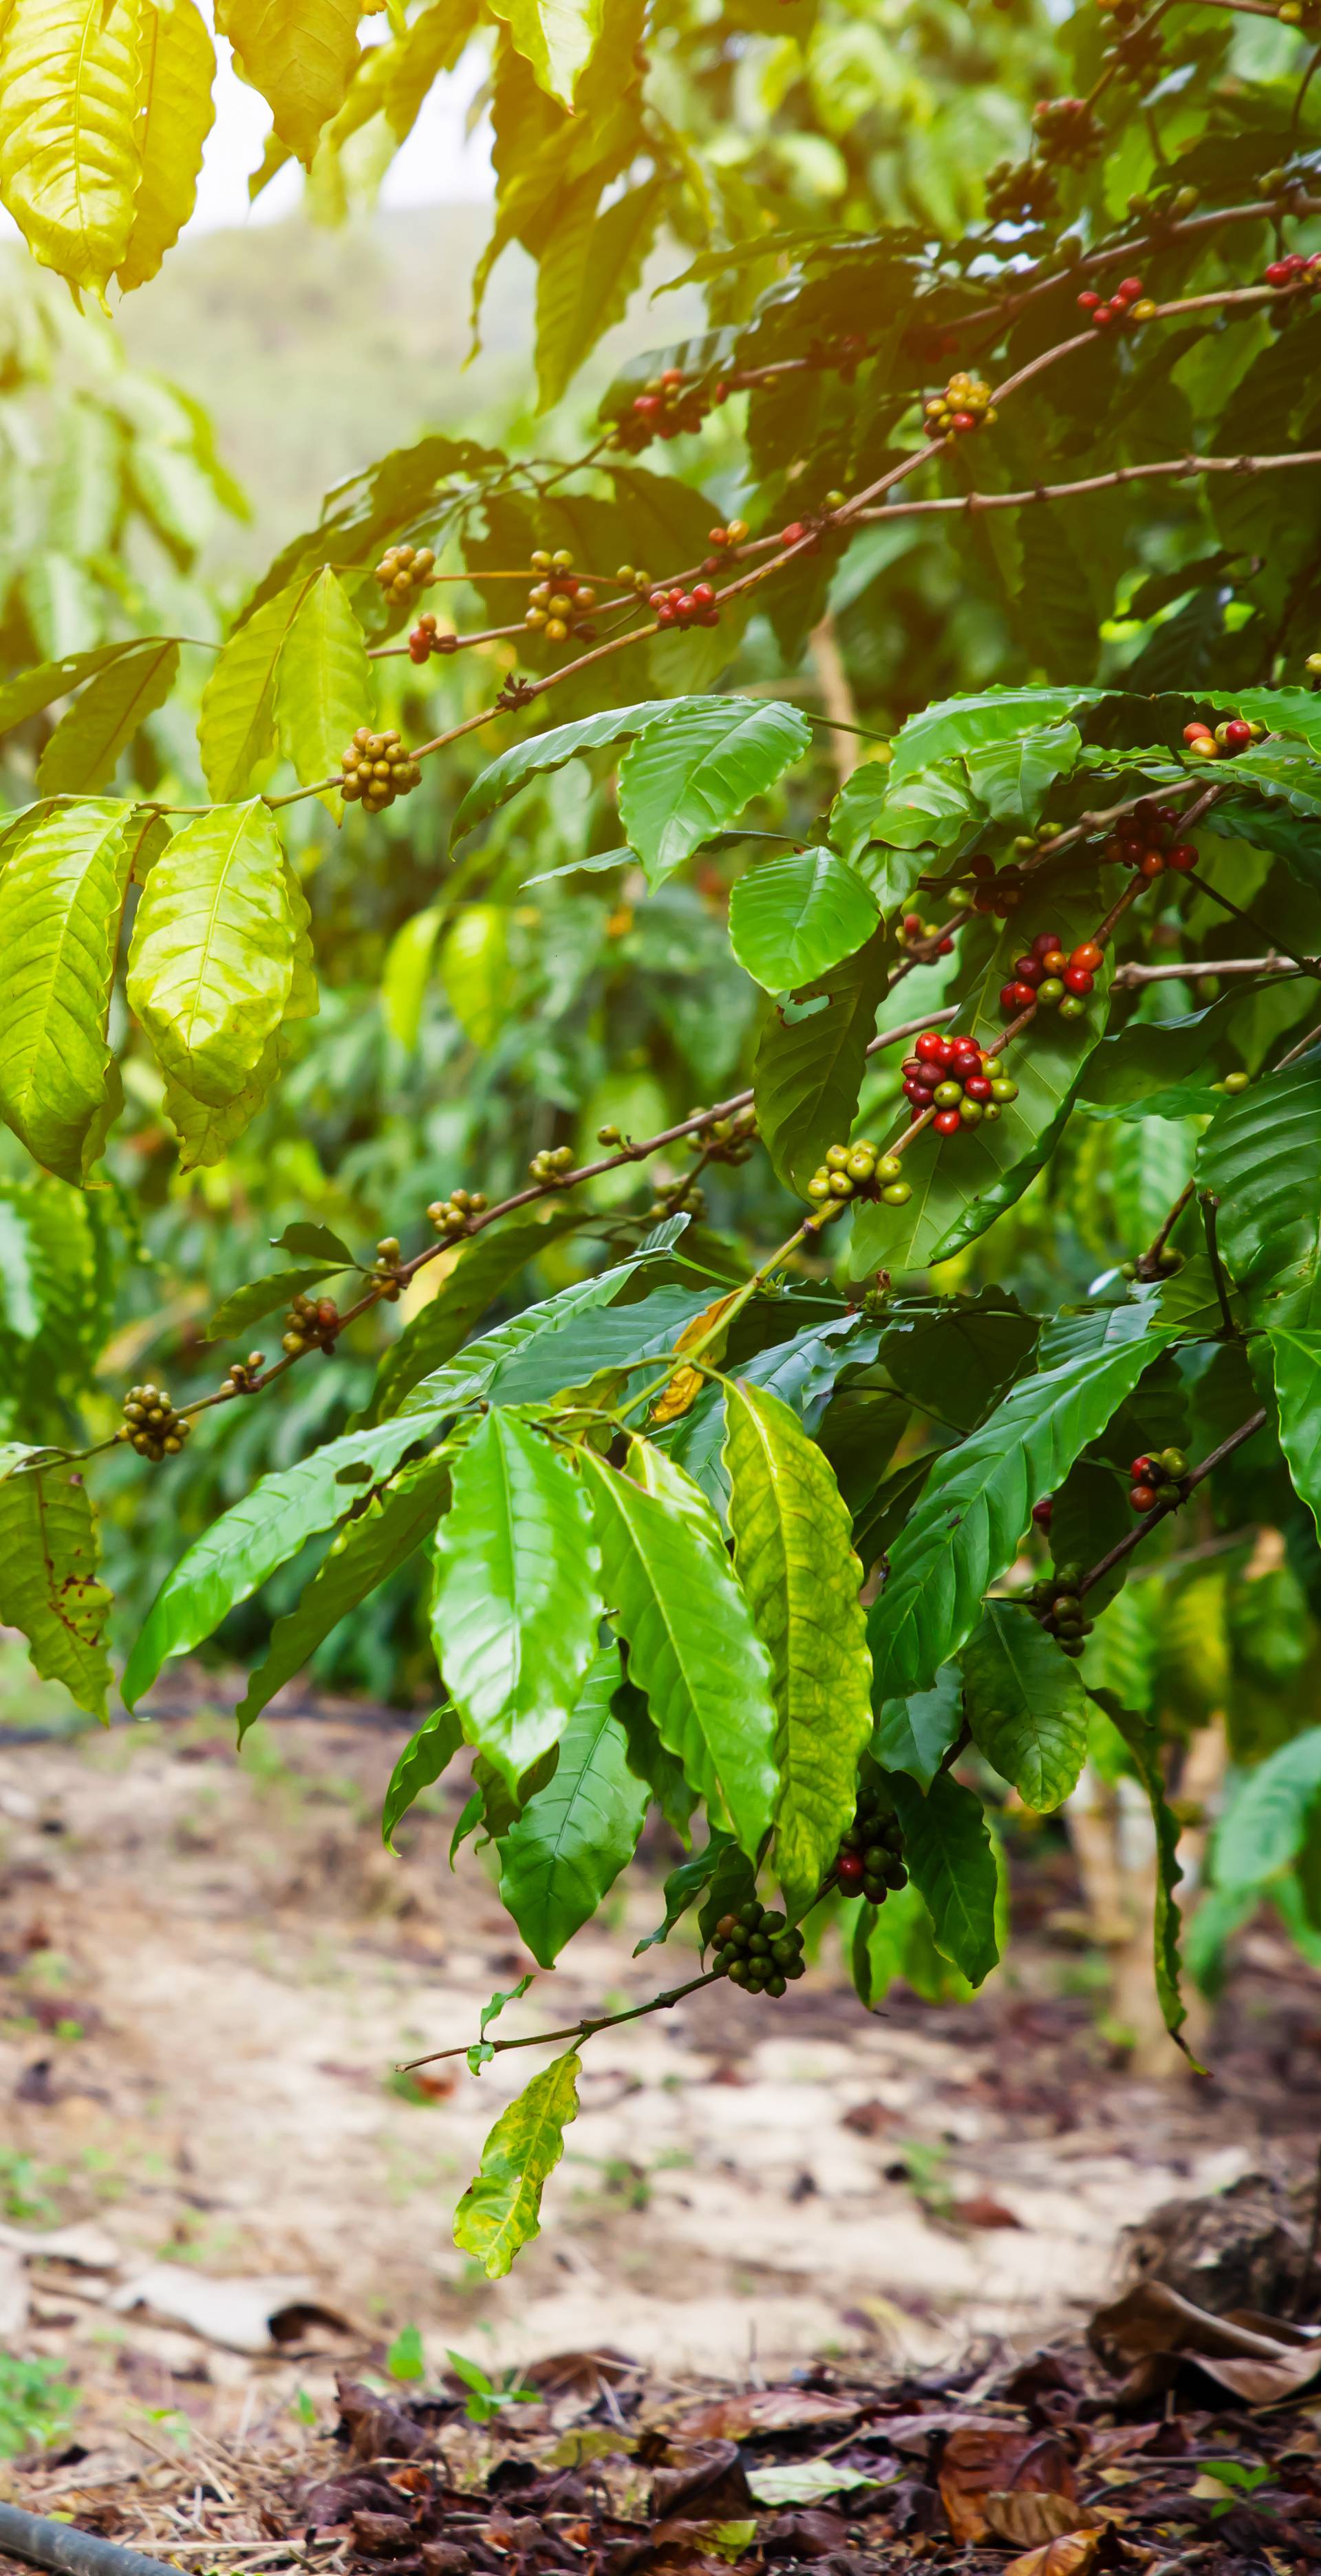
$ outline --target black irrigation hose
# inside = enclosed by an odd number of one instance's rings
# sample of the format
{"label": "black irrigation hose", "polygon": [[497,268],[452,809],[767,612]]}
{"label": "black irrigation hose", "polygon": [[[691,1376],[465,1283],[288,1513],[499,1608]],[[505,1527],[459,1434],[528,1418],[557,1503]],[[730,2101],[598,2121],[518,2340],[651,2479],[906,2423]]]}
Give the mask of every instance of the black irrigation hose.
{"label": "black irrigation hose", "polygon": [[8,2503],[0,2503],[0,2552],[33,2566],[58,2572],[58,2576],[180,2576],[179,2568],[60,2521],[29,2513]]}

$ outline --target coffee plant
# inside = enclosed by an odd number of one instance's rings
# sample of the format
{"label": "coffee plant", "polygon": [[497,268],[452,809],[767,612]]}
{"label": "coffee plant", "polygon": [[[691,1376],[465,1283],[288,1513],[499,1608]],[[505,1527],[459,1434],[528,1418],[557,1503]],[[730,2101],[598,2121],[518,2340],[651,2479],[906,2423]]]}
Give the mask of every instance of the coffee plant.
{"label": "coffee plant", "polygon": [[[475,1783],[460,1829],[493,1845],[504,1904],[546,1970],[626,1868],[653,1805],[685,1846],[649,1951],[693,1908],[709,1965],[638,2012],[725,1976],[770,2012],[800,1974],[813,1909],[838,1913],[864,2007],[900,1972],[934,1995],[977,1987],[1001,1954],[997,1809],[1056,1812],[1091,1759],[1141,1783],[1159,1851],[1153,1975],[1170,2034],[1181,2030],[1178,1776],[1190,1729],[1228,1708],[1241,1772],[1193,1934],[1204,1971],[1267,1888],[1305,1947],[1321,1936],[1321,1733],[1308,1680],[1321,1608],[1321,396],[1321,103],[1308,7],[1241,0],[1039,13],[745,0],[721,17],[678,0],[393,1],[379,42],[336,0],[227,6],[217,21],[274,118],[262,178],[296,155],[324,203],[391,152],[468,42],[487,45],[499,196],[482,272],[515,239],[538,261],[536,363],[544,408],[560,404],[664,227],[709,326],[624,367],[571,453],[429,434],[333,490],[217,637],[137,630],[12,650],[0,713],[22,787],[0,841],[0,1112],[31,1161],[2,1204],[15,1231],[58,1207],[80,1249],[41,1255],[52,1299],[93,1300],[106,1203],[120,1206],[126,1084],[184,1175],[224,1176],[314,1055],[324,867],[346,920],[398,854],[420,897],[392,925],[387,1010],[414,1031],[436,965],[478,1065],[527,1025],[487,1147],[444,1172],[400,1140],[390,1231],[352,1241],[311,1212],[284,1223],[278,1266],[235,1279],[188,1354],[233,1347],[201,1391],[137,1375],[100,1440],[59,1439],[41,1334],[10,1299],[5,1346],[26,1355],[0,1459],[0,1617],[25,1631],[37,1669],[100,1714],[112,1685],[95,1494],[102,1475],[131,1534],[137,1478],[196,1477],[204,1417],[259,1418],[295,1372],[351,1370],[334,1434],[249,1475],[162,1580],[119,1681],[128,1706],[270,1583],[298,1571],[238,1709],[240,1729],[405,1567],[422,1587],[439,1688],[386,1793],[385,1836],[463,1751]],[[0,194],[39,259],[94,296],[150,277],[186,220],[209,111],[211,41],[190,0],[12,0],[0,45]],[[531,2234],[575,2104],[580,2045],[619,2014],[528,2040],[487,2038],[494,1997],[469,2063],[552,2037],[570,2044],[500,2116],[455,2223],[459,2243],[499,2275]],[[600,958],[652,927],[675,1065],[721,1096],[637,1122],[625,1043],[591,1144],[573,1127],[568,1024],[615,1007]],[[515,1006],[514,933],[545,950]],[[549,810],[564,858],[538,870]]]}

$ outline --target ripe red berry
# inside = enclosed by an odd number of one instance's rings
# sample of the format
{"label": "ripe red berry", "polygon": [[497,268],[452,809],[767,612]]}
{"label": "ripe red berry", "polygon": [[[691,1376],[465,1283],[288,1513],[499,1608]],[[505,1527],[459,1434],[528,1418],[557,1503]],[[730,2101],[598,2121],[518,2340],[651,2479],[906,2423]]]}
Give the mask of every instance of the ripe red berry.
{"label": "ripe red berry", "polygon": [[691,596],[694,603],[700,608],[707,608],[713,603],[715,594],[710,583],[706,581],[699,581],[694,586]]}
{"label": "ripe red berry", "polygon": [[938,956],[952,954],[954,949],[954,939],[948,936],[939,941],[936,952]]}
{"label": "ripe red berry", "polygon": [[1034,988],[1042,981],[1045,970],[1040,959],[1034,955],[1024,955],[1015,960],[1012,972],[1015,979]]}
{"label": "ripe red berry", "polygon": [[1083,967],[1094,972],[1103,965],[1103,951],[1095,941],[1088,941],[1077,946],[1070,954],[1069,963]]}
{"label": "ripe red berry", "polygon": [[415,664],[425,663],[429,658],[431,647],[431,636],[429,631],[419,626],[410,632],[408,643],[409,656]]}
{"label": "ripe red berry", "polygon": [[1013,1014],[1019,1006],[1016,996],[1021,988],[1014,982],[1007,982],[1000,990],[999,999],[1001,1007],[1006,1013]]}
{"label": "ripe red berry", "polygon": [[955,432],[966,433],[975,429],[977,425],[976,417],[971,413],[960,410],[951,415],[951,427]]}
{"label": "ripe red berry", "polygon": [[1145,1453],[1132,1460],[1130,1468],[1130,1476],[1134,1483],[1146,1483],[1151,1481],[1157,1472],[1157,1463],[1153,1457]]}
{"label": "ripe red berry", "polygon": [[902,1087],[904,1095],[915,1108],[920,1111],[932,1105],[933,1091],[925,1084],[911,1078],[904,1081]]}
{"label": "ripe red berry", "polygon": [[1092,313],[1098,308],[1101,302],[1101,296],[1093,290],[1085,290],[1078,295],[1077,300],[1078,308],[1087,313]]}
{"label": "ripe red berry", "polygon": [[977,853],[972,856],[967,863],[971,874],[978,879],[986,879],[994,875],[994,863],[986,853]]}
{"label": "ripe red berry", "polygon": [[1099,329],[1108,329],[1115,318],[1113,310],[1109,305],[1101,304],[1093,313],[1091,317],[1093,326]]}
{"label": "ripe red berry", "polygon": [[1039,933],[1032,943],[1033,954],[1040,958],[1059,950],[1060,944],[1058,935],[1052,931]]}
{"label": "ripe red berry", "polygon": [[1153,880],[1165,871],[1166,862],[1163,854],[1153,849],[1144,853],[1139,862],[1139,873],[1147,880]]}
{"label": "ripe red berry", "polygon": [[849,1851],[840,1854],[836,1863],[836,1876],[842,1887],[852,1887],[860,1885],[865,1874],[865,1865],[861,1854]]}
{"label": "ripe red berry", "polygon": [[1213,738],[1211,729],[1203,720],[1193,720],[1183,728],[1183,741],[1189,745],[1201,738]]}
{"label": "ripe red berry", "polygon": [[1264,281],[1273,287],[1281,287],[1289,282],[1291,271],[1287,261],[1277,260],[1268,264],[1264,272]]}
{"label": "ripe red berry", "polygon": [[1002,989],[1002,1000],[1007,993],[1010,998],[1009,1007],[1016,1013],[1024,1010],[1034,1005],[1036,1001],[1036,992],[1033,984],[1017,979]]}
{"label": "ripe red berry", "polygon": [[922,917],[916,913],[908,913],[903,918],[903,929],[906,934],[913,936],[920,934],[923,928]]}
{"label": "ripe red berry", "polygon": [[681,593],[674,603],[677,615],[681,620],[693,616],[697,604],[692,594]]}
{"label": "ripe red berry", "polygon": [[932,1123],[936,1133],[943,1135],[951,1135],[960,1132],[962,1124],[958,1110],[953,1108],[936,1110]]}
{"label": "ripe red berry", "polygon": [[1230,719],[1225,726],[1225,745],[1232,753],[1244,749],[1252,740],[1251,726],[1242,719]]}
{"label": "ripe red berry", "polygon": [[927,1063],[944,1063],[947,1042],[938,1031],[928,1031],[920,1034],[915,1043],[914,1054],[920,1060]]}
{"label": "ripe red berry", "polygon": [[1187,872],[1196,865],[1199,853],[1194,845],[1183,843],[1175,843],[1165,852],[1165,861],[1167,868],[1179,872]]}
{"label": "ripe red berry", "polygon": [[1047,1496],[1040,1499],[1032,1508],[1031,1518],[1037,1528],[1044,1531],[1050,1528],[1053,1511],[1053,1497]]}
{"label": "ripe red berry", "polygon": [[791,546],[801,541],[806,532],[802,523],[794,521],[782,529],[780,541],[782,545]]}
{"label": "ripe red berry", "polygon": [[971,1099],[985,1101],[992,1097],[991,1078],[978,1072],[968,1074],[965,1079],[964,1086],[966,1096]]}
{"label": "ripe red berry", "polygon": [[673,627],[677,622],[676,613],[672,604],[667,599],[658,609],[656,615],[656,622],[658,626],[665,628]]}
{"label": "ripe red berry", "polygon": [[660,379],[661,386],[666,389],[672,389],[683,385],[685,378],[683,370],[678,368],[670,368],[663,372]]}
{"label": "ripe red berry", "polygon": [[654,420],[663,410],[663,400],[659,394],[644,394],[634,398],[632,409],[645,420]]}
{"label": "ripe red berry", "polygon": [[1123,280],[1115,292],[1117,298],[1122,298],[1126,303],[1139,299],[1143,293],[1143,283],[1140,279],[1131,277]]}
{"label": "ripe red berry", "polygon": [[1094,978],[1091,971],[1083,967],[1070,964],[1066,967],[1062,978],[1067,990],[1077,995],[1084,996],[1090,994],[1094,985]]}
{"label": "ripe red berry", "polygon": [[1130,1491],[1129,1497],[1130,1505],[1135,1512],[1145,1515],[1154,1508],[1157,1498],[1154,1489],[1149,1485],[1141,1483],[1134,1485]]}

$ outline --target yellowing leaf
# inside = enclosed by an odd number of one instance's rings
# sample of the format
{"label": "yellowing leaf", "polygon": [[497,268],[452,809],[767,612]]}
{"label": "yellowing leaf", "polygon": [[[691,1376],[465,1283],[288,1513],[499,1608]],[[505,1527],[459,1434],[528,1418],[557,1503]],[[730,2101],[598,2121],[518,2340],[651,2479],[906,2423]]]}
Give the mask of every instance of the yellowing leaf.
{"label": "yellowing leaf", "polygon": [[601,31],[602,0],[491,0],[495,13],[506,22],[515,49],[529,64],[540,88],[567,108],[572,105],[575,83],[588,61]]}
{"label": "yellowing leaf", "polygon": [[128,245],[140,172],[137,124],[143,0],[16,0],[11,2],[0,52],[0,197],[38,260],[64,277],[76,293],[88,287],[101,298]]}
{"label": "yellowing leaf", "polygon": [[[681,1417],[688,1412],[705,1382],[702,1372],[692,1365],[677,1369],[652,1409],[649,1419],[650,1427],[659,1427]],[[679,1334],[674,1346],[677,1352],[687,1350],[706,1337],[738,1292],[731,1291],[697,1316]]]}
{"label": "yellowing leaf", "polygon": [[276,680],[281,654],[293,623],[316,576],[312,575],[293,581],[261,605],[227,640],[202,694],[198,731],[202,768],[213,797],[223,802],[247,793],[255,767],[273,754]]}
{"label": "yellowing leaf", "polygon": [[[375,698],[363,634],[343,586],[330,566],[324,566],[296,610],[279,658],[276,679],[276,712],[281,746],[303,785],[313,785],[339,773],[341,753],[357,726],[371,721]],[[321,799],[337,817],[341,810],[337,788]]]}
{"label": "yellowing leaf", "polygon": [[141,174],[127,250],[116,271],[119,286],[126,292],[154,277],[193,211],[204,143],[215,118],[211,90],[215,59],[211,36],[192,0],[146,0],[142,44],[143,68],[139,133]]}
{"label": "yellowing leaf", "polygon": [[0,877],[0,1111],[39,1162],[66,1179],[79,1183],[99,1152],[120,1095],[106,1032],[118,934],[132,854],[124,831],[130,809],[109,799],[57,805],[17,840]]}
{"label": "yellowing leaf", "polygon": [[0,1479],[0,1621],[28,1636],[34,1670],[45,1679],[63,1682],[81,1708],[104,1719],[111,1671],[103,1636],[111,1597],[98,1575],[98,1546],[92,1503],[81,1477],[59,1467],[41,1473],[21,1472]]}
{"label": "yellowing leaf", "polygon": [[219,807],[178,833],[153,866],[137,912],[127,982],[128,1005],[143,1023],[166,1075],[206,1106],[220,1110],[240,1098],[285,1010],[293,981],[296,926],[286,887],[283,853],[268,810],[257,800]]}
{"label": "yellowing leaf", "polygon": [[563,2153],[563,2130],[578,2113],[576,2082],[581,2065],[577,2052],[570,2050],[537,2075],[500,2117],[484,2144],[480,2172],[459,2200],[454,2219],[454,2243],[480,2260],[489,2279],[506,2275],[518,2250],[539,2232],[540,2203],[545,2183]]}
{"label": "yellowing leaf", "polygon": [[223,0],[216,13],[218,29],[229,39],[240,74],[266,99],[272,110],[276,137],[309,167],[322,129],[343,103],[358,57],[356,0]]}
{"label": "yellowing leaf", "polygon": [[166,701],[178,672],[179,646],[170,639],[148,639],[138,650],[122,655],[94,677],[59,722],[43,750],[37,773],[37,789],[42,794],[78,793],[104,784],[112,775],[121,754],[146,717]]}
{"label": "yellowing leaf", "polygon": [[385,111],[396,140],[403,141],[411,131],[424,100],[439,72],[454,68],[478,21],[477,0],[435,0],[410,25],[390,50],[391,58],[384,96]]}

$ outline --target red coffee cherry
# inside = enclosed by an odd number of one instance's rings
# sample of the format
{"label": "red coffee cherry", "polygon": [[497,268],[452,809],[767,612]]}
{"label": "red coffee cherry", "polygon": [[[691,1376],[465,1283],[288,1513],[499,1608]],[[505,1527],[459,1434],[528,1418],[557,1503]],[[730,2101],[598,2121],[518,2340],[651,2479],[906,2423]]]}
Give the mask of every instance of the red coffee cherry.
{"label": "red coffee cherry", "polygon": [[1050,1529],[1053,1512],[1053,1496],[1044,1496],[1032,1508],[1031,1517],[1033,1524],[1040,1530],[1044,1532]]}
{"label": "red coffee cherry", "polygon": [[865,1866],[861,1853],[846,1851],[840,1854],[836,1862],[836,1876],[841,1885],[847,1887],[860,1885],[865,1873]]}
{"label": "red coffee cherry", "polygon": [[807,532],[801,522],[793,521],[781,530],[780,541],[783,546],[791,546],[799,543]]}
{"label": "red coffee cherry", "polygon": [[1186,872],[1195,867],[1199,854],[1194,845],[1183,843],[1175,843],[1165,853],[1165,864],[1167,868],[1176,872]]}
{"label": "red coffee cherry", "polygon": [[1076,995],[1083,996],[1090,994],[1094,986],[1094,977],[1089,969],[1071,964],[1065,967],[1062,979],[1068,991]]}
{"label": "red coffee cherry", "polygon": [[1132,1461],[1130,1469],[1130,1476],[1135,1483],[1147,1483],[1152,1481],[1159,1471],[1157,1462],[1153,1456],[1144,1453]]}
{"label": "red coffee cherry", "polygon": [[960,1132],[962,1124],[959,1111],[953,1108],[936,1110],[932,1123],[936,1132],[942,1135],[951,1135]]}
{"label": "red coffee cherry", "polygon": [[1038,958],[1044,958],[1060,949],[1059,935],[1051,931],[1039,933],[1032,943],[1032,951]]}
{"label": "red coffee cherry", "polygon": [[1247,747],[1252,740],[1252,732],[1250,724],[1241,719],[1230,719],[1226,724],[1224,730],[1225,745],[1232,752],[1237,752]]}
{"label": "red coffee cherry", "polygon": [[986,1101],[993,1096],[991,1078],[980,1073],[969,1073],[965,1079],[964,1088],[967,1097],[974,1100]]}
{"label": "red coffee cherry", "polygon": [[1165,871],[1166,863],[1164,855],[1156,850],[1147,850],[1138,862],[1139,874],[1149,881],[1153,880]]}
{"label": "red coffee cherry", "polygon": [[1017,958],[1014,962],[1012,972],[1014,980],[1035,988],[1041,981],[1046,970],[1036,955],[1025,955]]}
{"label": "red coffee cherry", "polygon": [[1155,1507],[1157,1498],[1154,1489],[1148,1484],[1140,1483],[1133,1486],[1129,1495],[1130,1505],[1137,1514],[1145,1515]]}
{"label": "red coffee cherry", "polygon": [[1095,941],[1087,941],[1078,946],[1072,951],[1068,963],[1094,972],[1100,969],[1103,963],[1103,951]]}

